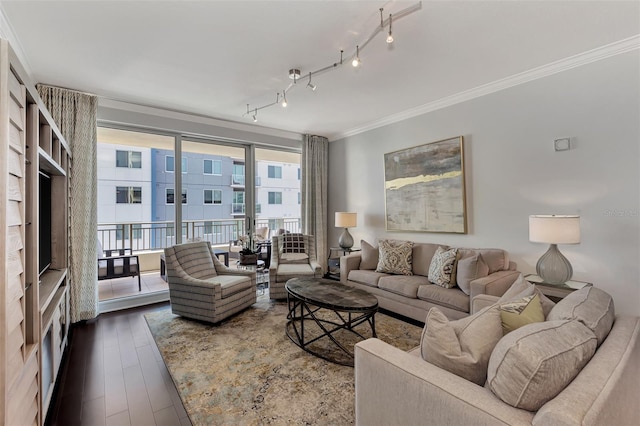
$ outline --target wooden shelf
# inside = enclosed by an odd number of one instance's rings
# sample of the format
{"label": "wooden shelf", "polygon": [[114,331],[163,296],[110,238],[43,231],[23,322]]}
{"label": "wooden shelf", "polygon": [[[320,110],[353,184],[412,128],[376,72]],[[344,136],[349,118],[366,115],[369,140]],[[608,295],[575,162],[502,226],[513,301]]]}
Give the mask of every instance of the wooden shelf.
{"label": "wooden shelf", "polygon": [[65,268],[59,270],[49,269],[40,276],[39,299],[39,304],[41,312],[47,308],[51,303],[60,285],[67,275],[67,269]]}
{"label": "wooden shelf", "polygon": [[59,287],[52,298],[46,309],[42,315],[42,324],[43,330],[47,329],[50,323],[54,313],[58,307],[63,298],[65,297],[66,287]]}
{"label": "wooden shelf", "polygon": [[41,169],[53,175],[66,176],[65,170],[45,151],[39,146],[38,151],[40,164],[39,165]]}

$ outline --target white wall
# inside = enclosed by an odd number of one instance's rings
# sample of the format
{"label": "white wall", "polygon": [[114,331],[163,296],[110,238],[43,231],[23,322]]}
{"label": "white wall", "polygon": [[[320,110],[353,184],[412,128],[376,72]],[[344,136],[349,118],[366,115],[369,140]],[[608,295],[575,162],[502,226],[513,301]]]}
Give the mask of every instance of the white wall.
{"label": "white wall", "polygon": [[[574,279],[592,282],[614,296],[617,313],[640,314],[640,54],[633,51],[410,119],[330,143],[329,168],[329,224],[333,225],[333,211],[358,211],[358,227],[350,230],[358,246],[360,239],[394,238],[467,247],[497,247],[507,249],[522,272],[533,273],[538,258],[546,251],[547,246],[528,242],[528,215],[533,214],[579,214],[581,218],[582,244],[559,246],[574,267]],[[386,233],[385,224],[383,153],[439,140],[459,135],[464,136],[468,234]],[[553,139],[571,137],[572,150],[561,152],[554,152]],[[340,229],[329,228],[329,243],[337,241]]]}

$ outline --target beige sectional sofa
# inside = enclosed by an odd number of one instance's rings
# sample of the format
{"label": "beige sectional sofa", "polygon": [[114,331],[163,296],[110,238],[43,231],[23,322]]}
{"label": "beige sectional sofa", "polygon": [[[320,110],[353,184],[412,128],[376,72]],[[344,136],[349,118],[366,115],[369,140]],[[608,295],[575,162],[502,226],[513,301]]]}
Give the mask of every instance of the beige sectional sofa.
{"label": "beige sectional sofa", "polygon": [[[513,425],[586,426],[609,425],[626,426],[637,425],[640,418],[640,318],[635,316],[615,316],[612,300],[607,303],[605,293],[595,288],[585,288],[560,301],[546,317],[546,321],[528,324],[503,336],[491,351],[484,387],[424,360],[420,348],[405,352],[377,339],[371,339],[358,343],[355,348],[356,424],[369,426],[397,424],[408,425]],[[568,325],[581,328],[583,333],[590,333],[590,342],[580,342],[567,349],[564,345],[575,338],[576,333],[561,335],[559,329]],[[592,351],[578,361],[567,355],[579,346],[588,343]],[[538,405],[528,409],[521,407],[519,402],[533,397],[538,398]],[[500,373],[509,391],[501,394],[495,383]],[[559,380],[565,380],[559,387],[548,391]],[[510,353],[515,353],[510,362],[505,361]],[[527,339],[539,339],[528,345]]]}
{"label": "beige sectional sofa", "polygon": [[[447,288],[433,284],[427,279],[432,258],[438,247],[450,248],[446,245],[427,243],[414,243],[411,257],[412,275],[401,275],[376,272],[378,260],[378,248],[361,241],[362,251],[343,256],[340,263],[341,283],[373,293],[378,299],[379,307],[419,321],[424,322],[429,309],[437,305],[449,319],[458,319],[469,315],[471,307],[470,302],[474,296],[481,294],[501,296],[519,276],[515,263],[510,261],[508,253],[500,249],[458,249],[458,260],[456,268],[465,263],[460,261],[479,254],[488,268],[487,275],[469,281],[464,286],[466,293],[458,286]],[[459,270],[456,275],[460,280],[463,276],[470,277],[468,271]]]}

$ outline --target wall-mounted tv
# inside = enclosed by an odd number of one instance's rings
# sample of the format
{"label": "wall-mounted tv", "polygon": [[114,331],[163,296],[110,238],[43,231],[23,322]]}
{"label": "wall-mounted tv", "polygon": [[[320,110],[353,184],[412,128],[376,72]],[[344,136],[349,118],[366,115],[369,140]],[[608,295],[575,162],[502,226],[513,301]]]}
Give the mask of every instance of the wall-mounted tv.
{"label": "wall-mounted tv", "polygon": [[39,185],[38,189],[39,199],[39,207],[38,218],[39,230],[38,235],[39,253],[38,260],[39,274],[41,274],[51,265],[52,257],[52,240],[51,199],[51,177],[40,171],[39,176]]}

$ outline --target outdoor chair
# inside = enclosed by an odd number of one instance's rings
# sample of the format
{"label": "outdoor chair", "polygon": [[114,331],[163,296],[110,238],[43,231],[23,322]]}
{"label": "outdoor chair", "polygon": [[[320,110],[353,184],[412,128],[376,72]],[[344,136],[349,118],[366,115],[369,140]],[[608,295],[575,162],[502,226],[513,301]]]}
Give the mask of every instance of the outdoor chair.
{"label": "outdoor chair", "polygon": [[103,250],[101,242],[97,239],[97,254],[98,280],[102,280],[137,276],[139,291],[141,291],[141,283],[139,261],[138,255],[133,255],[130,248],[115,249]]}
{"label": "outdoor chair", "polygon": [[317,260],[315,242],[315,237],[311,235],[306,235],[294,233],[288,233],[281,235],[272,237],[271,262],[269,269],[269,277],[270,299],[283,299],[288,296],[284,287],[286,282],[291,278],[304,277],[309,277],[322,278],[322,270],[320,265]]}
{"label": "outdoor chair", "polygon": [[251,271],[227,267],[214,255],[210,242],[203,241],[177,245],[165,249],[165,253],[170,302],[173,313],[189,318],[216,323],[256,303],[256,271]]}

